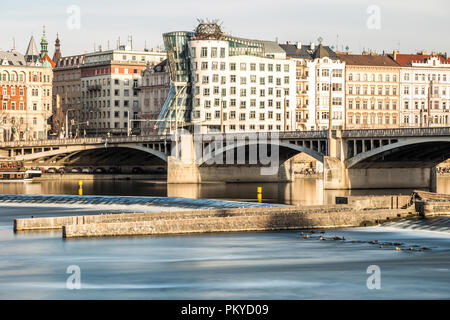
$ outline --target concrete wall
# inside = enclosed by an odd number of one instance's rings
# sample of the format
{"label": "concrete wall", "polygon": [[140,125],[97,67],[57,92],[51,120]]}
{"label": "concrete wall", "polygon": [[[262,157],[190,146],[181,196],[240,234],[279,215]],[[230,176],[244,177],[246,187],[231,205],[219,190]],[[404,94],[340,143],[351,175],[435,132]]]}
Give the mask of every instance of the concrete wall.
{"label": "concrete wall", "polygon": [[450,201],[421,200],[416,200],[415,205],[415,210],[421,215],[425,217],[437,217],[441,216],[446,217],[450,217]]}
{"label": "concrete wall", "polygon": [[383,221],[407,217],[412,213],[408,210],[375,210],[373,211],[341,212],[292,213],[271,215],[260,215],[220,217],[189,219],[173,220],[161,220],[119,223],[105,223],[74,225],[63,226],[63,238],[82,237],[146,235],[158,235],[192,233],[225,232],[252,231],[315,228],[334,228],[364,226],[379,223]]}
{"label": "concrete wall", "polygon": [[244,165],[222,166],[209,166],[199,167],[199,172],[202,182],[285,182],[293,180],[294,172],[291,166],[292,164],[290,160],[288,160],[279,167],[277,174],[269,175],[262,174],[261,167],[257,166]]}
{"label": "concrete wall", "polygon": [[245,208],[212,210],[199,210],[172,212],[150,213],[105,214],[99,215],[73,216],[57,217],[36,218],[14,219],[14,231],[61,229],[65,225],[71,225],[95,223],[108,223],[119,222],[142,221],[148,221],[162,219],[169,219],[174,220],[181,219],[214,217],[235,216],[262,215],[308,212],[321,212],[325,213],[332,212],[342,212],[351,210],[351,207],[347,205],[321,205],[317,206],[298,207],[294,206],[254,208]]}
{"label": "concrete wall", "polygon": [[430,168],[370,168],[368,169],[346,169],[348,177],[348,189],[363,189],[386,188],[402,188],[406,189],[417,188],[430,188]]}
{"label": "concrete wall", "polygon": [[412,205],[411,200],[411,196],[392,195],[394,196],[352,196],[336,197],[336,204],[347,204],[351,206],[357,210],[366,209],[378,208],[379,209],[397,209],[406,208]]}

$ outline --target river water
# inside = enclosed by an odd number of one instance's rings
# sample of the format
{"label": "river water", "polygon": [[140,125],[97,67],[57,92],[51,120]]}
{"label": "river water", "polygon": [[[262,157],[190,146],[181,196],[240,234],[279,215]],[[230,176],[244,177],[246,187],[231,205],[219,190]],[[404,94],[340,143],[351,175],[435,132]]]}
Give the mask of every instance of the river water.
{"label": "river water", "polygon": [[[83,195],[113,195],[136,196],[159,196],[180,197],[202,199],[216,199],[240,201],[257,201],[257,188],[262,187],[263,202],[276,203],[309,205],[324,204],[335,204],[335,196],[354,195],[379,195],[400,194],[409,195],[414,189],[383,189],[361,190],[323,190],[323,183],[321,179],[296,179],[294,183],[208,183],[196,185],[192,184],[177,184],[167,185],[164,181],[126,180],[90,180],[83,181]],[[62,194],[77,195],[79,187],[78,180],[52,180],[39,182],[18,182],[0,183],[0,194]],[[439,177],[437,181],[437,192],[450,194],[450,177]]]}
{"label": "river water", "polygon": [[[327,230],[321,235],[327,237],[339,236],[346,239],[338,241],[321,241],[315,233],[305,240],[298,231],[208,234],[152,237],[132,237],[62,240],[60,232],[32,233],[14,233],[12,227],[14,218],[69,214],[86,214],[102,212],[102,207],[78,208],[71,206],[24,206],[16,205],[0,205],[0,299],[355,299],[450,299],[450,218],[428,220],[418,219],[395,222],[375,227]],[[164,184],[144,181],[99,181],[83,183],[84,194],[144,195],[149,196],[189,196],[198,198],[229,199],[255,202],[257,186],[263,186],[263,199],[267,202],[305,204],[333,203],[335,195],[342,195],[347,192],[324,192],[319,180],[303,179],[291,184],[234,184],[168,187]],[[63,182],[57,182],[0,184],[0,194],[22,193],[35,194],[77,194],[78,181]],[[79,266],[81,289],[68,289],[67,284],[69,266]],[[368,289],[368,267],[374,265],[380,268],[380,289]],[[409,194],[412,190],[354,190],[352,194]],[[450,181],[439,179],[441,190],[449,190]],[[377,239],[378,244],[368,243]],[[396,252],[395,247],[403,249]]]}

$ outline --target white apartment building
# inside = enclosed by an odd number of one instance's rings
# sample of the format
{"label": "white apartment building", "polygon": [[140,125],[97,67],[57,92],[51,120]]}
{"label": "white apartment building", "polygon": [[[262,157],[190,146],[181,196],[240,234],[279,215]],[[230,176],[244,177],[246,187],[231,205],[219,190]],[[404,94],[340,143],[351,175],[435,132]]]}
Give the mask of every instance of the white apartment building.
{"label": "white apartment building", "polygon": [[297,66],[296,83],[296,93],[297,97],[296,110],[296,130],[318,130],[327,129],[329,125],[330,99],[330,91],[331,93],[331,102],[332,124],[333,128],[342,128],[344,123],[345,97],[344,85],[345,81],[345,63],[339,59],[333,50],[327,46],[320,44],[317,47],[313,42],[309,45],[303,45],[300,43],[293,44],[288,43],[280,45],[285,51],[288,57],[296,62]]}
{"label": "white apartment building", "polygon": [[295,130],[295,85],[296,66],[295,61],[287,59],[285,51],[275,42],[237,38],[223,33],[218,25],[211,23],[201,23],[197,28],[195,33],[183,32],[164,33],[172,86],[168,97],[159,118],[172,123],[177,112],[178,126],[189,128],[195,128],[203,133],[212,132],[238,132]]}
{"label": "white apartment building", "polygon": [[88,122],[87,131],[89,135],[118,134],[130,134],[129,128],[139,128],[139,123],[132,120],[141,114],[140,95],[141,75],[147,64],[151,66],[158,64],[166,58],[166,53],[155,51],[137,51],[121,46],[119,50],[99,51],[85,55],[85,62],[81,69],[81,85],[82,113],[80,118],[82,123]]}
{"label": "white apartment building", "polygon": [[331,117],[332,128],[339,129],[343,129],[345,118],[345,63],[338,58],[335,53],[319,44],[316,50],[313,46],[314,53],[311,61],[307,61],[307,66],[309,70],[308,78],[309,86],[309,114],[311,115],[306,123],[306,130],[323,130],[329,128],[329,117]]}
{"label": "white apartment building", "polygon": [[229,41],[205,40],[192,40],[190,44],[190,49],[194,83],[192,123],[201,127],[203,132],[207,132],[213,129],[217,130],[221,128],[223,132],[266,131],[288,131],[294,129],[295,101],[295,62],[285,59],[284,52],[275,52],[278,58],[271,58],[246,55],[239,55],[229,56]]}
{"label": "white apartment building", "polygon": [[417,54],[400,54],[395,51],[390,57],[396,61],[400,66],[400,127],[428,127],[450,126],[450,61],[445,55],[439,54],[433,54],[429,55],[424,52]]}

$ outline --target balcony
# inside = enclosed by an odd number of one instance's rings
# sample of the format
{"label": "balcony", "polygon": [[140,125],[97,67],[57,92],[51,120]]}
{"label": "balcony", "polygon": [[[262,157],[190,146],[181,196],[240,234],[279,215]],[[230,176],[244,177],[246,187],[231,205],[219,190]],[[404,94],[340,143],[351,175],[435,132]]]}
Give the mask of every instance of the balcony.
{"label": "balcony", "polygon": [[87,85],[87,90],[92,91],[97,90],[101,90],[102,86],[99,84],[96,84],[92,85]]}
{"label": "balcony", "polygon": [[10,98],[10,96],[8,95],[2,95],[1,98],[2,96],[1,100],[9,100]]}

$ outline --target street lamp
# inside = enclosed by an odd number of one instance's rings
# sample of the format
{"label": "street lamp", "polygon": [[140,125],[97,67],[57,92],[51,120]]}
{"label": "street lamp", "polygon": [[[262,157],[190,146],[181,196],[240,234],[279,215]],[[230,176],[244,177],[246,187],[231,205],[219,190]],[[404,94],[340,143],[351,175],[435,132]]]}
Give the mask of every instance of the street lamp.
{"label": "street lamp", "polygon": [[66,138],[69,138],[69,126],[68,115],[69,111],[74,111],[78,109],[71,108],[69,109],[67,109],[66,112],[65,122],[66,122],[65,134]]}

